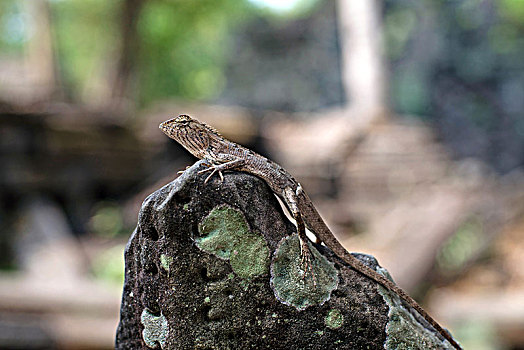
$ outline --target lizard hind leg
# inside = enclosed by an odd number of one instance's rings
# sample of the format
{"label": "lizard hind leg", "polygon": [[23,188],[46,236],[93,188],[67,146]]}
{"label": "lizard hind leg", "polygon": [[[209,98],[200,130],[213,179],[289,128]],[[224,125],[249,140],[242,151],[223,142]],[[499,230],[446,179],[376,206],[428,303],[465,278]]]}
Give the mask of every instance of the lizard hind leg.
{"label": "lizard hind leg", "polygon": [[284,195],[285,201],[289,208],[294,219],[295,219],[297,226],[297,232],[300,244],[301,258],[301,265],[304,272],[304,279],[309,275],[311,276],[313,283],[316,287],[316,281],[315,274],[313,270],[313,255],[310,247],[308,244],[308,238],[306,234],[305,225],[301,214],[298,208],[298,204],[296,195],[292,189],[288,187],[284,191]]}
{"label": "lizard hind leg", "polygon": [[299,215],[298,217],[294,217],[297,223],[297,228],[300,245],[301,255],[301,265],[304,272],[304,279],[308,274],[311,276],[313,284],[316,286],[316,279],[315,274],[313,270],[313,260],[314,256],[313,255],[310,247],[307,241],[308,239],[305,233],[305,227],[301,216]]}

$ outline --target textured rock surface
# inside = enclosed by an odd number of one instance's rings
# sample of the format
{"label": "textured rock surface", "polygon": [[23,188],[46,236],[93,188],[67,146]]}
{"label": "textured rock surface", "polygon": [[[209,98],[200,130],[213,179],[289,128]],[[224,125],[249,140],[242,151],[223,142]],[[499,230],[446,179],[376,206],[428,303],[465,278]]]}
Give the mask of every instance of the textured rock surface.
{"label": "textured rock surface", "polygon": [[[376,284],[348,267],[330,251],[316,244],[314,268],[319,280],[316,285],[300,277],[300,258],[294,227],[283,214],[278,202],[263,181],[244,173],[226,173],[224,183],[215,177],[205,186],[204,177],[196,173],[205,166],[198,162],[177,179],[149,196],[143,203],[137,228],[131,237],[126,250],[126,277],[121,306],[121,317],[116,339],[116,349],[334,349],[382,349],[393,329],[387,329],[391,302],[387,303]],[[402,348],[402,330],[410,327],[395,327],[395,347]],[[356,256],[376,269],[375,259],[365,255]],[[405,322],[418,322],[408,315]]]}

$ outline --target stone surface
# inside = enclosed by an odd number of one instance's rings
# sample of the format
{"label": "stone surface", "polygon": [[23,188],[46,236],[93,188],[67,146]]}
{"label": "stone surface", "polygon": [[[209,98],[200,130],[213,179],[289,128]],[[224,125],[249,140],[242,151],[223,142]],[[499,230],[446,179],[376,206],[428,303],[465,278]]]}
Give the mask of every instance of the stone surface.
{"label": "stone surface", "polygon": [[[241,173],[226,173],[223,183],[217,177],[204,185],[205,175],[197,175],[198,171],[205,168],[201,160],[174,181],[150,195],[143,203],[137,227],[126,247],[126,276],[121,307],[121,318],[116,337],[116,349],[336,349],[383,349],[387,340],[391,300],[386,300],[375,283],[349,268],[326,247],[312,244],[317,284],[302,276],[298,264],[300,257],[294,227],[285,217],[278,202],[265,183],[256,177]],[[413,328],[396,326],[388,331],[396,337],[389,343],[402,348],[402,330],[408,331]],[[369,255],[354,255],[373,268],[377,268],[377,262]],[[410,313],[394,295],[395,307]],[[406,317],[403,322],[418,322],[416,317]]]}

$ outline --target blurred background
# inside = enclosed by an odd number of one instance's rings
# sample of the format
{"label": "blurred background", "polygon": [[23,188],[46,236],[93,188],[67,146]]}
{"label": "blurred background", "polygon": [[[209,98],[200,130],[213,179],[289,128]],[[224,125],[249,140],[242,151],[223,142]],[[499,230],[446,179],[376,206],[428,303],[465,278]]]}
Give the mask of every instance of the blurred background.
{"label": "blurred background", "polygon": [[349,0],[0,0],[0,349],[112,349],[118,316],[123,273],[123,248],[136,223],[138,211],[145,196],[172,180],[195,159],[157,130],[159,122],[185,112],[216,127],[227,137],[276,160],[299,179],[338,238],[349,250],[374,254],[394,278],[469,349],[524,349],[524,214],[524,0]]}

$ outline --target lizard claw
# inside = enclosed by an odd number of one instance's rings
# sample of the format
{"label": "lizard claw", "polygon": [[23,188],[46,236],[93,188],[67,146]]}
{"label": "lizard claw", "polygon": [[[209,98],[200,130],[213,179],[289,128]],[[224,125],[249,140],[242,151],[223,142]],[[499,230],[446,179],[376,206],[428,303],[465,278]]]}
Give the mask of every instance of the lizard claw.
{"label": "lizard claw", "polygon": [[221,181],[225,180],[224,179],[223,175],[223,171],[229,170],[237,168],[242,165],[245,161],[241,158],[239,158],[234,160],[223,163],[217,164],[208,164],[204,163],[208,168],[202,170],[198,172],[198,174],[202,174],[207,172],[211,172],[211,173],[206,179],[203,183],[207,183],[216,172],[220,177]]}
{"label": "lizard claw", "polygon": [[202,174],[207,172],[211,172],[207,177],[204,182],[204,184],[207,184],[214,174],[218,172],[218,173],[222,182],[224,179],[221,169],[220,170],[219,166],[213,165],[209,165],[209,168],[199,171],[198,174]]}
{"label": "lizard claw", "polygon": [[191,166],[185,166],[187,167],[183,170],[177,171],[177,174],[181,174],[185,172],[185,170],[186,170]]}

